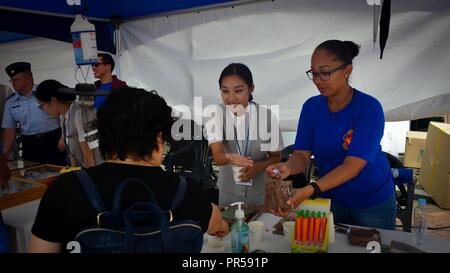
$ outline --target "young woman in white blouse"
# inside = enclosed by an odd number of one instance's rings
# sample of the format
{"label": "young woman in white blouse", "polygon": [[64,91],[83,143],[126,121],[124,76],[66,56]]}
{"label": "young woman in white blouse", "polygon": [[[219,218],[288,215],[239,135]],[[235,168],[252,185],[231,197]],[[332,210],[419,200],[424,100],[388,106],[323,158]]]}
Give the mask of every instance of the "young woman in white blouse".
{"label": "young woman in white blouse", "polygon": [[[219,79],[219,85],[223,102],[217,109],[215,115],[205,125],[208,140],[214,160],[220,167],[218,180],[219,194],[219,205],[227,206],[236,201],[242,201],[250,205],[264,205],[266,177],[264,173],[265,168],[271,164],[279,162],[281,157],[280,152],[283,147],[280,130],[276,121],[270,110],[254,102],[252,94],[255,88],[251,71],[246,65],[239,63],[232,63],[223,70]],[[261,133],[260,129],[262,125],[268,132]]]}

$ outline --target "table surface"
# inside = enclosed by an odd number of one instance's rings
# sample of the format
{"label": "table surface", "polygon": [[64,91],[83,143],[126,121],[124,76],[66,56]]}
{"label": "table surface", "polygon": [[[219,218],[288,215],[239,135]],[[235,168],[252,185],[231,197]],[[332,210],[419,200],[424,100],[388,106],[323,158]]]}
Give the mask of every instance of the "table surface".
{"label": "table surface", "polygon": [[12,177],[6,185],[0,185],[0,210],[5,210],[9,208],[13,208],[41,198],[46,190],[46,186],[42,184],[29,181],[28,180],[15,177]]}
{"label": "table surface", "polygon": [[8,228],[11,245],[11,253],[26,253],[28,249],[28,246],[31,240],[31,231],[38,208],[39,207],[40,199],[29,202],[20,205],[12,207],[7,209],[1,210],[1,215],[3,218],[4,223]]}
{"label": "table surface", "polygon": [[[269,253],[291,253],[290,243],[284,239],[284,235],[272,234],[273,227],[281,218],[270,213],[262,213],[257,220],[259,220],[265,223],[265,230],[262,241],[258,242],[250,242],[250,252],[259,249]],[[390,244],[391,240],[399,241],[416,247],[426,252],[437,253],[450,253],[450,243],[444,239],[430,235],[426,235],[425,244],[421,246],[414,246],[412,239],[413,234],[407,232],[378,229],[381,235],[382,244]],[[335,242],[328,245],[328,253],[368,253],[372,251],[367,249],[364,247],[350,245],[346,234],[338,233],[336,231],[335,238]],[[231,242],[230,235],[228,235],[224,238],[225,246],[225,250],[217,249],[209,247],[207,243],[207,235],[205,235],[204,245],[203,243],[202,253],[211,253],[220,252],[231,253]]]}
{"label": "table surface", "polygon": [[[250,251],[260,249],[269,253],[290,253],[290,243],[284,239],[284,235],[272,234],[273,227],[281,218],[270,213],[263,213],[256,219],[265,223],[263,238],[261,242],[250,242]],[[17,229],[27,229],[25,233],[30,234],[30,230],[35,217],[40,200],[36,200],[8,209],[2,211],[3,219],[5,224]],[[328,253],[368,253],[371,251],[363,247],[355,246],[348,244],[347,234],[335,233],[335,242],[329,244]],[[426,252],[437,253],[450,253],[450,244],[447,240],[427,234],[425,239],[426,243],[418,248]],[[413,245],[412,240],[412,233],[379,229],[381,234],[382,244],[390,244],[391,240],[399,241],[408,244]],[[227,235],[224,240],[226,246],[225,250],[219,251],[208,246],[206,233],[202,251],[204,253],[224,252],[231,253],[231,244],[230,235]]]}

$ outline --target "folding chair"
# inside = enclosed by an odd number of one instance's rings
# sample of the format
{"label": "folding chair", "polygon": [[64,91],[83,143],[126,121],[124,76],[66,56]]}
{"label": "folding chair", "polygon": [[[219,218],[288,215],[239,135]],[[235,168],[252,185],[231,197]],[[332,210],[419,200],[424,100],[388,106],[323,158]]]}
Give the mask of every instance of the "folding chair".
{"label": "folding chair", "polygon": [[[412,178],[412,172],[410,177],[402,177],[394,178],[394,184],[398,191],[396,191],[397,211],[397,217],[402,223],[403,227],[403,231],[411,232],[414,195],[415,185],[414,181]],[[400,170],[405,168],[401,161],[391,154],[385,152],[385,153],[390,164],[391,169],[398,169]]]}

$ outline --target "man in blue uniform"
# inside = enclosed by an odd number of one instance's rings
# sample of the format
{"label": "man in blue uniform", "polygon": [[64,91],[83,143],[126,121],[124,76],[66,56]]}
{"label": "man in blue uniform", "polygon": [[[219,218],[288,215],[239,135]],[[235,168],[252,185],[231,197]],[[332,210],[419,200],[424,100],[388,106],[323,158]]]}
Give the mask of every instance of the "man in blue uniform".
{"label": "man in blue uniform", "polygon": [[6,100],[2,123],[2,128],[4,128],[3,145],[3,154],[8,155],[14,142],[16,134],[16,124],[18,123],[20,127],[22,138],[23,159],[26,160],[61,165],[65,165],[65,154],[59,150],[58,145],[61,134],[59,118],[50,116],[40,109],[40,105],[34,95],[35,87],[30,63],[25,62],[18,62],[10,65],[5,68],[6,73],[9,75],[11,83],[15,93]]}

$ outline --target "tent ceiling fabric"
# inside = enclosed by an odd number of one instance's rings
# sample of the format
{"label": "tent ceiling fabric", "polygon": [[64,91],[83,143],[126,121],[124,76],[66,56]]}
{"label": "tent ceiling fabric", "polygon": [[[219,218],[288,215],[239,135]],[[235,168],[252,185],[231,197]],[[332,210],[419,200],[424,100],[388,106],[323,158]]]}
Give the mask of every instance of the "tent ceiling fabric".
{"label": "tent ceiling fabric", "polygon": [[[309,1],[305,0],[278,0],[274,2],[261,2],[228,9],[204,12],[199,16],[187,14],[169,18],[151,18],[125,23],[122,32],[124,55],[122,59],[125,68],[122,75],[132,84],[163,91],[172,104],[182,103],[194,107],[192,97],[200,95],[203,99],[203,106],[221,101],[217,81],[222,69],[231,62],[242,62],[248,64],[253,73],[256,87],[254,97],[257,102],[268,105],[279,104],[281,124],[285,130],[295,130],[302,103],[318,93],[313,83],[306,78],[305,71],[310,68],[310,57],[315,47],[324,40],[331,39],[351,40],[361,45],[361,51],[354,61],[354,70],[350,80],[352,86],[378,98],[383,105],[388,121],[398,121],[450,113],[450,98],[444,94],[450,94],[450,1],[445,4],[438,0],[424,1],[392,1],[390,32],[382,60],[379,59],[381,49],[372,41],[372,18],[373,8],[361,0],[336,1],[332,0]],[[182,97],[177,96],[181,90],[189,95]],[[410,105],[405,112],[404,105]]]}
{"label": "tent ceiling fabric", "polygon": [[[82,7],[87,6],[87,12],[82,14],[89,17],[109,19],[115,17],[124,19],[151,15],[160,13],[173,12],[179,10],[194,8],[223,3],[232,2],[232,0],[150,0],[91,0],[81,0]],[[29,10],[30,11],[37,11],[69,15],[74,15],[74,8],[68,5],[66,0],[19,0],[0,0],[0,6]],[[82,10],[82,8],[77,8],[75,9]]]}
{"label": "tent ceiling fabric", "polygon": [[[231,62],[241,62],[247,64],[253,73],[256,88],[254,94],[255,101],[267,105],[279,105],[282,130],[295,130],[302,104],[310,97],[318,94],[314,84],[304,75],[310,66],[310,57],[315,47],[321,42],[328,39],[352,40],[361,45],[361,51],[354,61],[354,69],[350,81],[353,86],[381,100],[387,121],[399,121],[450,113],[450,1],[428,0],[392,1],[389,37],[382,60],[379,59],[380,51],[378,45],[374,46],[372,38],[372,21],[373,7],[367,5],[366,0],[348,0],[344,1],[326,0],[277,0],[273,1],[262,1],[249,4],[188,13],[142,19],[124,22],[121,29],[122,55],[120,59],[120,77],[130,85],[150,89],[155,89],[172,105],[184,104],[195,109],[194,97],[201,97],[203,106],[221,102],[217,80],[223,68]],[[71,45],[44,39],[34,39],[0,44],[0,69],[12,62],[26,60],[31,62],[36,83],[51,77],[73,87],[76,81],[73,70],[73,54]],[[7,75],[0,72],[0,83],[9,85]],[[92,74],[89,70],[89,81],[93,81]],[[77,73],[76,77],[79,81],[82,77]]]}
{"label": "tent ceiling fabric", "polygon": [[[185,0],[181,1],[171,0],[129,0],[125,1],[117,0],[81,0],[81,6],[69,6],[65,0],[61,0],[57,1],[53,0],[23,0],[19,1],[15,0],[0,0],[0,31],[6,31],[58,40],[60,41],[71,42],[69,26],[73,23],[73,18],[68,17],[80,13],[88,17],[92,17],[88,20],[96,26],[98,49],[115,54],[115,50],[113,31],[113,24],[108,21],[114,18],[123,22],[130,18],[145,16],[162,13],[223,3],[230,2],[232,0]],[[0,33],[0,40],[10,41],[11,34],[4,34],[2,38]],[[99,18],[106,19],[107,21],[100,21],[91,18]]]}
{"label": "tent ceiling fabric", "polygon": [[0,43],[5,42],[15,41],[20,40],[26,39],[33,38],[33,36],[23,34],[12,32],[0,32]]}
{"label": "tent ceiling fabric", "polygon": [[[73,18],[62,17],[20,12],[0,9],[0,22],[1,30],[6,31],[25,34],[34,36],[47,38],[71,43],[72,39],[70,31],[70,27],[73,22]],[[115,47],[113,41],[113,28],[110,23],[91,20],[89,21],[94,24],[96,29],[97,45],[100,50],[115,54]]]}

